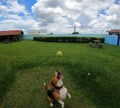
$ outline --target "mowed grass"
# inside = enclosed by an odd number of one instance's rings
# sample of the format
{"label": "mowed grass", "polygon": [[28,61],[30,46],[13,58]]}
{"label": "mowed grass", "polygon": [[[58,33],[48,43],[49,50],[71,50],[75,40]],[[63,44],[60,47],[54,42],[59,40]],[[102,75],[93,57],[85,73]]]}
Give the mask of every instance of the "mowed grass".
{"label": "mowed grass", "polygon": [[[44,82],[48,83],[51,79],[56,69],[59,69],[63,73],[65,86],[67,87],[72,96],[72,99],[66,98],[65,103],[65,108],[120,108],[120,46],[104,45],[103,49],[91,48],[87,44],[75,43],[50,43],[44,42],[26,41],[22,41],[8,44],[0,44],[0,108],[50,108],[49,104],[46,98],[46,92],[43,85]],[[56,57],[56,54],[60,49],[63,53],[63,57],[60,58]],[[54,107],[55,108],[60,108],[60,106],[56,101]],[[90,75],[87,74],[90,73]]]}

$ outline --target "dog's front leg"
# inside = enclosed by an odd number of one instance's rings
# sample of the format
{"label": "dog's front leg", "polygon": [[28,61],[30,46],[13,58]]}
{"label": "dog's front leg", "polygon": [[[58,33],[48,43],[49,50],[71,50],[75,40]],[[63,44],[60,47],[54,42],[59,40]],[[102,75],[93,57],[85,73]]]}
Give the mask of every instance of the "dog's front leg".
{"label": "dog's front leg", "polygon": [[61,100],[60,100],[57,102],[61,104],[61,108],[64,108],[64,102]]}
{"label": "dog's front leg", "polygon": [[53,107],[53,102],[52,104],[53,101],[51,97],[50,99],[49,95],[47,98],[49,102],[51,107]]}
{"label": "dog's front leg", "polygon": [[69,92],[67,92],[67,95],[70,99],[71,97],[71,96]]}

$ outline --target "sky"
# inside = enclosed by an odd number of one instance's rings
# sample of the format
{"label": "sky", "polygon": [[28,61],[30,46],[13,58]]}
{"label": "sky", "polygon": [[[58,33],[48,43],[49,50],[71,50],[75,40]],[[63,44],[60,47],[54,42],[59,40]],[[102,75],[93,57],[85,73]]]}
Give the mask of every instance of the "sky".
{"label": "sky", "polygon": [[59,33],[57,34],[64,33],[72,33],[74,29],[73,28],[75,25],[77,28],[77,32],[84,34],[88,34],[95,33],[102,34],[106,33],[107,30],[114,29],[120,29],[120,0],[0,0],[0,31],[7,30],[13,30],[18,29],[23,30],[26,35],[29,30],[35,30],[46,29],[48,34],[49,33]]}

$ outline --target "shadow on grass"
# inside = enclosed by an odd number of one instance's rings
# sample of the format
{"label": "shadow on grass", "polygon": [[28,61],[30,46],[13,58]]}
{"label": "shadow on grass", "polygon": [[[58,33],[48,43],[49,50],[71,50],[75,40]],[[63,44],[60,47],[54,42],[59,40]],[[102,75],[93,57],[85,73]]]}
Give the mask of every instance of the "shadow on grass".
{"label": "shadow on grass", "polygon": [[[81,89],[86,96],[98,107],[96,108],[116,108],[120,107],[120,100],[119,102],[120,96],[120,90],[119,81],[114,81],[116,80],[114,76],[108,77],[107,73],[102,67],[98,66],[91,66],[88,64],[76,63],[78,64],[74,64],[68,65],[67,64],[66,69],[68,69],[69,73],[74,80],[75,83],[78,87],[78,89]],[[70,67],[72,68],[69,68]],[[86,67],[88,68],[85,68]],[[88,74],[89,73],[91,74]]]}
{"label": "shadow on grass", "polygon": [[[1,74],[0,85],[0,105],[2,103],[4,95],[8,92],[6,91],[9,91],[10,87],[12,86],[15,81],[16,77],[16,74],[20,71],[31,68],[36,67],[40,65],[39,63],[35,63],[29,62],[28,61],[26,62],[17,64],[16,66],[16,64],[11,66],[11,70],[9,70],[9,71],[5,69],[1,69],[2,75]],[[4,71],[4,75],[3,73]]]}
{"label": "shadow on grass", "polygon": [[[92,66],[88,63],[76,62],[78,63],[72,63],[68,61],[63,61],[65,62],[59,62],[59,66],[64,67],[68,72],[77,86],[78,88],[76,89],[81,89],[86,97],[94,104],[98,107],[96,108],[119,108],[120,106],[120,101],[119,103],[120,95],[120,90],[119,81],[115,81],[115,77],[114,76],[108,77],[107,73],[108,74],[109,74],[104,68],[97,65]],[[18,65],[12,65],[11,70],[6,72],[6,73],[3,77],[0,83],[0,101],[1,103],[4,96],[9,89],[15,81],[17,72],[27,69],[40,66],[58,66],[54,60],[52,63],[46,62],[47,63],[29,62],[27,60],[27,62],[16,64]],[[90,75],[87,74],[90,73]]]}
{"label": "shadow on grass", "polygon": [[9,90],[10,87],[13,83],[16,78],[16,76],[14,72],[10,71],[8,73],[7,71],[3,77],[2,75],[2,80],[0,82],[0,105],[2,102],[3,97],[6,93],[8,89]]}

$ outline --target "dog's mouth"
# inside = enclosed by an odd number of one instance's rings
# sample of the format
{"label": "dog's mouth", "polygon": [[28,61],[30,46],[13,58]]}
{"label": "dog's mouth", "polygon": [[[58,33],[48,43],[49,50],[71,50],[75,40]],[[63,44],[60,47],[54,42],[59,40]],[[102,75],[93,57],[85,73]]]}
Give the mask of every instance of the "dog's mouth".
{"label": "dog's mouth", "polygon": [[61,79],[63,77],[60,71],[57,70],[55,74],[56,74],[57,79]]}
{"label": "dog's mouth", "polygon": [[57,78],[57,79],[61,79],[62,77],[62,75],[58,75]]}

